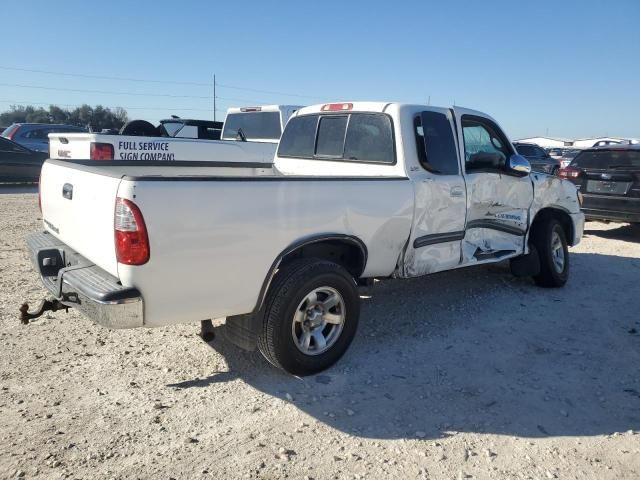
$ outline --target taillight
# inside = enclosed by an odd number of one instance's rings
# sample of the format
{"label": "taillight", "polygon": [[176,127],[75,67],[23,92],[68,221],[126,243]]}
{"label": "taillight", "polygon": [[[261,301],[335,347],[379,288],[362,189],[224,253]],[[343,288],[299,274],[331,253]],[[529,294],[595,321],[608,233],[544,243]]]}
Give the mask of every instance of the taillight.
{"label": "taillight", "polygon": [[114,228],[117,262],[129,265],[141,265],[146,263],[150,257],[150,250],[147,232],[144,220],[141,212],[137,206],[129,200],[117,197],[116,202],[114,220]]}
{"label": "taillight", "polygon": [[92,142],[90,145],[90,160],[114,160],[114,148],[112,144],[106,143],[102,143]]}
{"label": "taillight", "polygon": [[581,175],[582,171],[579,169],[568,167],[566,168],[561,168],[558,173],[558,177],[559,176],[566,179],[577,178]]}
{"label": "taillight", "polygon": [[326,104],[321,107],[321,111],[345,111],[352,110],[353,108],[353,104],[351,103],[333,103],[331,104]]}

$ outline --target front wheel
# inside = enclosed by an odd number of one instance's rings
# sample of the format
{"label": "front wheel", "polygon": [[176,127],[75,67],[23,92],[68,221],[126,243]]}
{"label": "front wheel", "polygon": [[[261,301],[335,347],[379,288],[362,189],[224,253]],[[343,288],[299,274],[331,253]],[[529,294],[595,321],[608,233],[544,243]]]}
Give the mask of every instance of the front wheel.
{"label": "front wheel", "polygon": [[548,288],[555,288],[564,286],[568,278],[569,272],[569,258],[568,245],[563,227],[555,218],[550,218],[536,228],[531,235],[531,242],[537,250],[539,256],[540,266],[540,273],[533,278],[537,285]]}
{"label": "front wheel", "polygon": [[309,375],[330,367],[345,353],[355,335],[359,318],[359,297],[355,280],[344,268],[335,263],[319,259],[309,258],[294,261],[284,266],[277,274],[266,298],[263,325],[258,342],[258,348],[268,361],[277,367],[296,375]]}

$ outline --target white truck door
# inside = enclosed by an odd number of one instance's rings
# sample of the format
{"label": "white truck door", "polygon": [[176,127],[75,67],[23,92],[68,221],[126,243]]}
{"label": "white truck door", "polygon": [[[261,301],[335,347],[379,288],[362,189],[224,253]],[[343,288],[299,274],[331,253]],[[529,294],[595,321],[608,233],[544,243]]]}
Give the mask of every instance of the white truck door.
{"label": "white truck door", "polygon": [[453,268],[461,262],[461,242],[463,238],[466,213],[466,196],[464,180],[462,175],[455,132],[454,118],[450,109],[432,108],[413,115],[413,134],[408,137],[415,137],[415,142],[408,141],[405,145],[405,152],[410,155],[412,143],[416,147],[417,161],[406,155],[407,166],[414,184],[415,200],[415,210],[411,236],[404,259],[404,275],[408,277],[418,276]]}
{"label": "white truck door", "polygon": [[533,186],[528,174],[524,177],[509,173],[505,166],[509,158],[516,153],[510,141],[494,121],[473,111],[455,108],[456,119],[459,126],[458,135],[467,192],[467,215],[464,238],[462,242],[462,264],[494,261],[520,254],[524,251],[524,241],[529,222],[529,210],[533,201]]}

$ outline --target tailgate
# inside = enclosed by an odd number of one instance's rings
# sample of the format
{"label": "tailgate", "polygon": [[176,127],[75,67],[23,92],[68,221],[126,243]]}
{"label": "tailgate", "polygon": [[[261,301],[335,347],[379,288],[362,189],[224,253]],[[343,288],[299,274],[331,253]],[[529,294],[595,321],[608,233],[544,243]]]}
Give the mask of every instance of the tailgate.
{"label": "tailgate", "polygon": [[121,179],[93,172],[81,166],[66,162],[46,161],[42,169],[40,184],[42,213],[44,225],[49,232],[83,256],[112,275],[118,277],[114,235],[114,214],[115,202]]}
{"label": "tailgate", "polygon": [[54,133],[49,135],[49,157],[52,159],[90,159],[90,143],[96,141],[96,134],[86,133]]}

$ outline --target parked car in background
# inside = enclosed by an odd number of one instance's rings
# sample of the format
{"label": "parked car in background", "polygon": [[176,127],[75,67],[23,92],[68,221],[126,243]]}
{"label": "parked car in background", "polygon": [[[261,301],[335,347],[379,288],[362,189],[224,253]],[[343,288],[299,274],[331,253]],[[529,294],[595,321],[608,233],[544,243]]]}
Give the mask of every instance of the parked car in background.
{"label": "parked car in background", "polygon": [[528,143],[514,142],[514,146],[519,154],[525,157],[530,163],[533,170],[536,171],[549,174],[556,175],[560,169],[560,162],[552,157],[541,147],[536,144]]}
{"label": "parked car in background", "polygon": [[567,168],[560,169],[559,176],[572,181],[583,196],[583,204],[582,209],[587,219],[636,223],[640,223],[640,145],[630,145],[626,144],[592,148],[581,151]]}
{"label": "parked car in background", "polygon": [[549,154],[552,158],[554,158],[558,159],[563,156],[566,151],[565,149],[561,148],[552,148],[547,150]]}
{"label": "parked car in background", "polygon": [[48,135],[51,133],[74,133],[87,132],[86,128],[76,126],[60,124],[22,123],[15,123],[2,132],[2,136],[34,151],[45,152],[49,152],[49,139]]}
{"label": "parked car in background", "polygon": [[42,165],[48,156],[46,153],[33,151],[16,143],[6,138],[0,137],[0,182],[29,182],[38,181]]}
{"label": "parked car in background", "polygon": [[172,118],[171,119],[161,120],[160,123],[161,134],[166,133],[167,136],[178,138],[194,138],[214,140],[220,140],[223,126],[223,122],[204,120]]}
{"label": "parked car in background", "polygon": [[566,150],[565,150],[563,155],[559,159],[561,168],[566,168],[573,160],[582,150],[578,149],[568,149]]}

